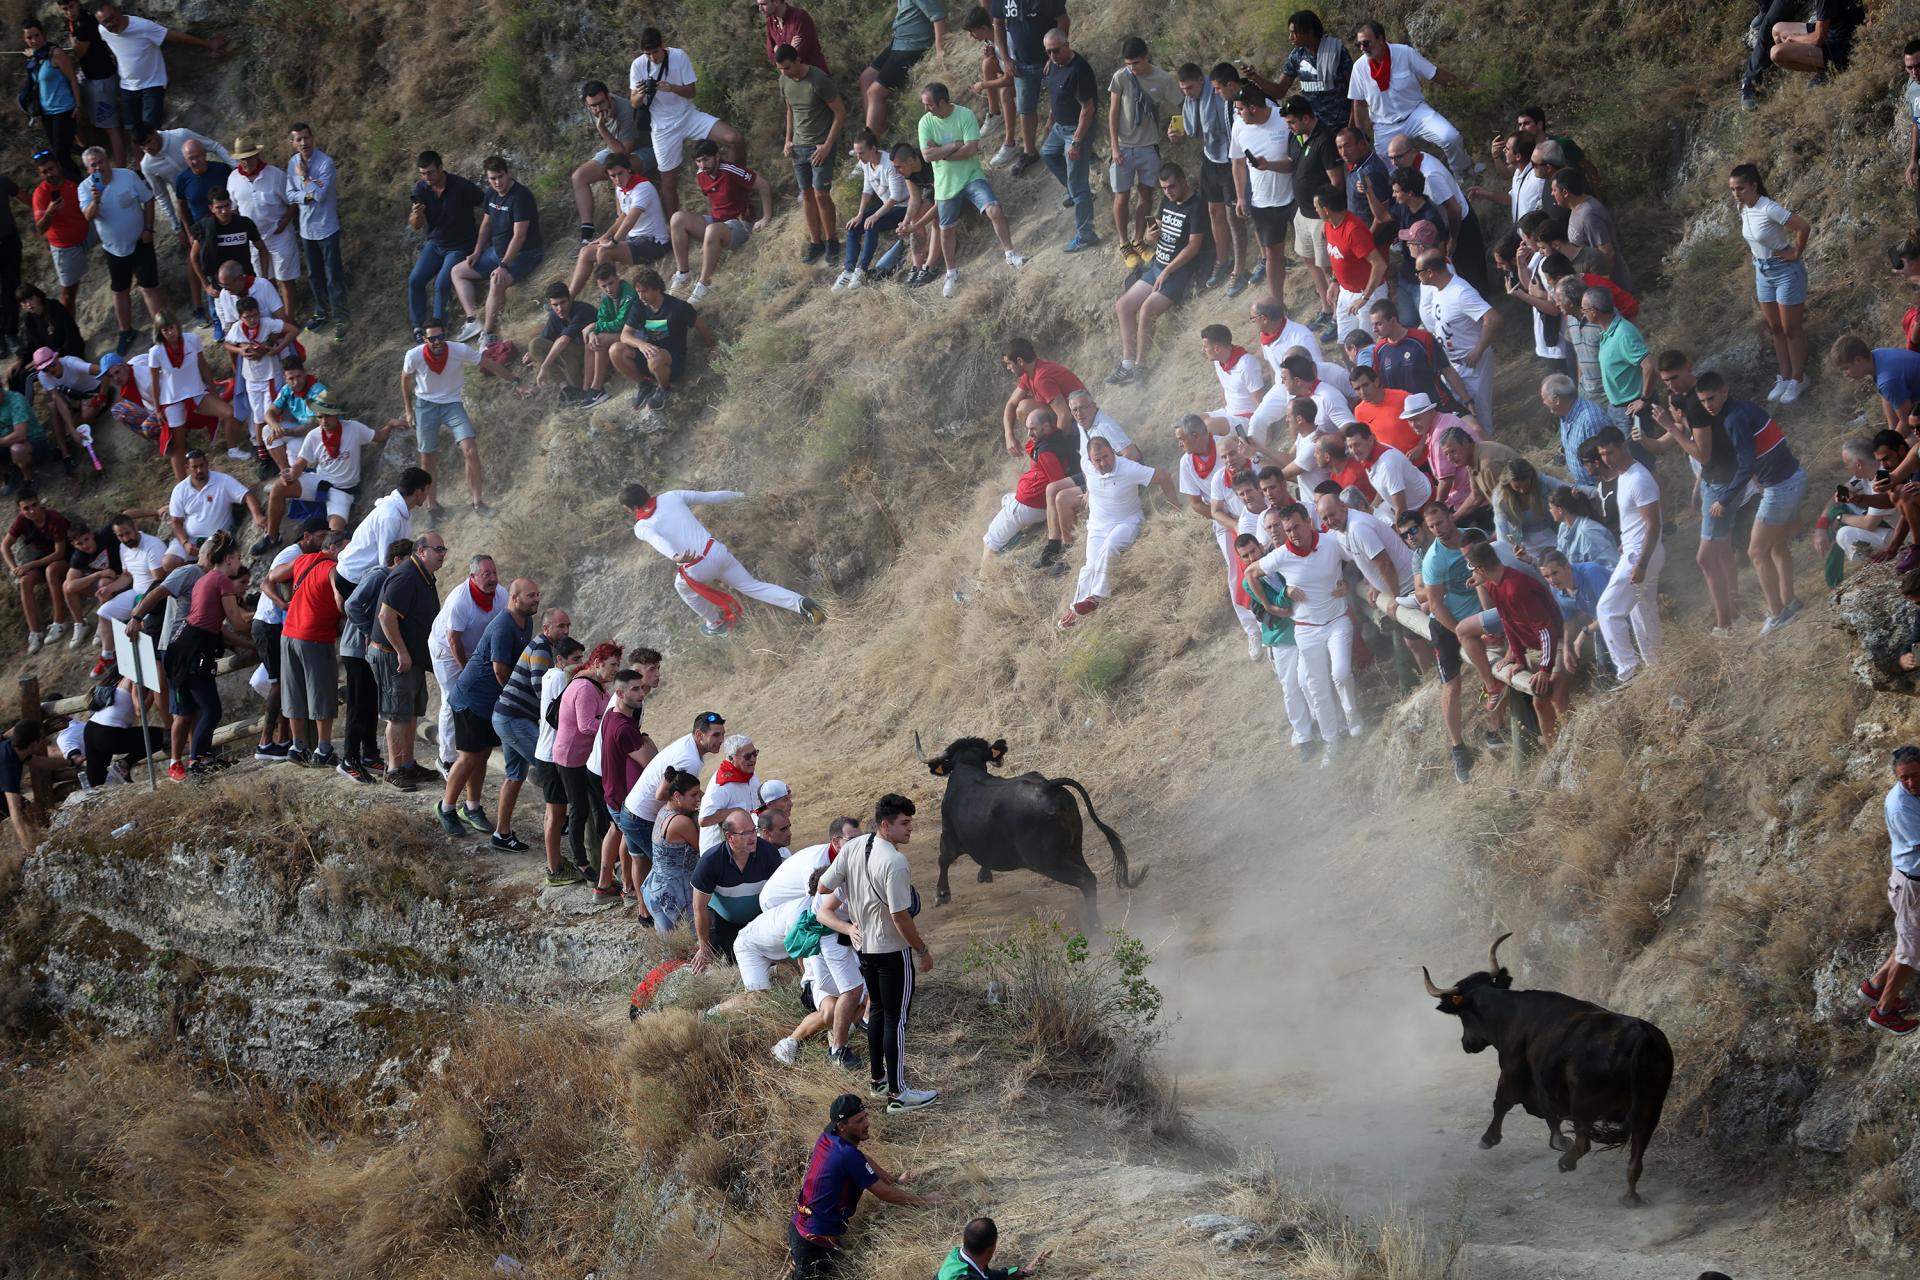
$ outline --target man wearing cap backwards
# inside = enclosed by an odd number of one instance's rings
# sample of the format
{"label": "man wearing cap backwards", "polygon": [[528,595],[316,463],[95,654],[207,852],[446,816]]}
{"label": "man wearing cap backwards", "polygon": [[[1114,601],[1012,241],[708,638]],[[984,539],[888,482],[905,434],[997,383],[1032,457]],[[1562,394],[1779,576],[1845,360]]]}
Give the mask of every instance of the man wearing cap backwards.
{"label": "man wearing cap backwards", "polygon": [[259,142],[248,135],[235,140],[231,155],[236,170],[227,177],[227,189],[240,214],[254,221],[266,249],[254,253],[254,273],[270,280],[280,296],[282,313],[289,318],[294,316],[292,286],[302,275],[301,254],[295,210],[286,197],[287,178],[283,169],[265,161]]}
{"label": "man wearing cap backwards", "polygon": [[870,1135],[871,1116],[860,1096],[850,1093],[836,1097],[830,1107],[828,1124],[813,1148],[789,1227],[789,1269],[786,1280],[824,1280],[835,1268],[838,1247],[862,1193],[868,1191],[884,1202],[911,1207],[937,1207],[947,1201],[939,1194],[919,1194],[905,1189],[912,1176],[904,1169],[897,1175],[887,1173],[859,1149]]}
{"label": "man wearing cap backwards", "polygon": [[266,533],[250,551],[256,557],[277,544],[288,502],[296,498],[307,502],[325,501],[328,521],[333,529],[344,530],[357,496],[366,449],[382,447],[401,419],[390,420],[377,430],[347,416],[349,411],[325,392],[310,402],[316,426],[301,437],[298,451],[269,490]]}
{"label": "man wearing cap backwards", "polygon": [[621,503],[635,516],[634,536],[676,564],[678,577],[674,587],[682,599],[702,620],[702,633],[710,637],[724,635],[738,618],[738,600],[723,587],[755,600],[800,614],[814,624],[824,623],[827,614],[816,602],[787,588],[759,580],[746,570],[726,547],[708,532],[690,508],[736,501],[746,495],[737,491],[671,491],[655,494],[639,483],[628,483],[621,492]]}

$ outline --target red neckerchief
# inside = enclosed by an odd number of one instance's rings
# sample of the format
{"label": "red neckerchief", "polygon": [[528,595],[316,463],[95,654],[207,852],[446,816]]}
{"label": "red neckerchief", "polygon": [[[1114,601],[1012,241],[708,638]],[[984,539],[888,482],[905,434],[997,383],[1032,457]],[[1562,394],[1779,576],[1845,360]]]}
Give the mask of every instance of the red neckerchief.
{"label": "red neckerchief", "polygon": [[239,326],[247,344],[258,344],[263,325],[258,319],[251,326],[243,319]]}
{"label": "red neckerchief", "polygon": [[723,760],[714,778],[714,785],[719,786],[734,783],[751,781],[753,776],[751,772],[741,770],[730,760]]}
{"label": "red neckerchief", "polygon": [[[343,442],[344,424],[337,418],[323,418],[321,420],[320,432],[324,451],[329,459],[339,459]],[[330,431],[325,424],[329,420],[335,424]],[[490,609],[490,602],[486,607]]]}
{"label": "red neckerchief", "polygon": [[619,189],[623,193],[629,192],[646,180],[645,176],[638,173],[633,173],[631,181]]}
{"label": "red neckerchief", "polygon": [[1383,39],[1381,56],[1377,59],[1369,55],[1367,60],[1368,69],[1378,89],[1384,93],[1389,89],[1391,77],[1391,59],[1390,46]]}
{"label": "red neckerchief", "polygon": [[1223,361],[1217,362],[1225,372],[1232,372],[1241,358],[1247,354],[1245,348],[1235,345],[1231,349],[1228,357]]}
{"label": "red neckerchief", "polygon": [[643,521],[651,518],[655,513],[657,506],[657,496],[649,499],[645,505],[634,509],[634,514],[637,521]]}
{"label": "red neckerchief", "polygon": [[450,346],[443,345],[441,354],[436,361],[431,345],[423,343],[420,349],[426,366],[433,374],[438,375],[444,372],[447,364],[450,352]]}
{"label": "red neckerchief", "polygon": [[167,343],[164,339],[162,344],[166,357],[175,369],[179,369],[183,364],[185,355],[184,338],[183,332],[176,343]]}
{"label": "red neckerchief", "polygon": [[1269,331],[1263,328],[1259,332],[1259,339],[1262,346],[1269,346],[1281,336],[1282,330]]}
{"label": "red neckerchief", "polygon": [[[237,162],[237,167],[242,176],[252,180],[265,166],[263,162],[257,156]],[[250,172],[246,166],[251,163],[255,166]]]}
{"label": "red neckerchief", "polygon": [[1209,440],[1209,450],[1204,459],[1199,455],[1189,453],[1188,458],[1197,477],[1202,480],[1207,480],[1220,457],[1217,445],[1210,435]]}
{"label": "red neckerchief", "polygon": [[475,604],[484,613],[490,613],[495,605],[495,596],[489,592],[483,592],[470,576],[467,582],[471,598]]}
{"label": "red neckerchief", "polygon": [[1312,540],[1304,547],[1294,543],[1290,535],[1286,537],[1285,544],[1290,551],[1303,559],[1312,555],[1316,551],[1319,538],[1319,532],[1316,528],[1312,533]]}

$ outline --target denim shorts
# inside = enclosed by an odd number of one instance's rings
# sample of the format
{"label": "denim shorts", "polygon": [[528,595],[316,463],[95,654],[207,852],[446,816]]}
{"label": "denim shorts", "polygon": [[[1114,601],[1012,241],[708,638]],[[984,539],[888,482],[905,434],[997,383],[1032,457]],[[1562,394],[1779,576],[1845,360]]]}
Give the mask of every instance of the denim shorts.
{"label": "denim shorts", "polygon": [[491,718],[492,729],[499,739],[505,763],[506,778],[511,781],[525,781],[535,756],[538,733],[537,723],[531,720],[504,715],[496,709]]}
{"label": "denim shorts", "polygon": [[1808,280],[1805,262],[1799,259],[1783,262],[1771,259],[1763,260],[1756,259],[1754,263],[1756,295],[1759,302],[1786,305],[1804,304],[1807,298]]}
{"label": "denim shorts", "polygon": [[1110,167],[1110,187],[1118,195],[1134,189],[1136,181],[1141,188],[1151,191],[1158,182],[1162,164],[1157,146],[1122,147]]}
{"label": "denim shorts", "polygon": [[439,451],[442,428],[450,429],[456,443],[473,438],[476,432],[463,404],[459,402],[447,403],[419,400],[415,405],[417,451],[423,454],[433,454]]}
{"label": "denim shorts", "polygon": [[[1748,482],[1742,478],[1735,482],[1724,485],[1717,485],[1701,480],[1700,487],[1701,530],[1700,537],[1702,542],[1725,540],[1731,536]],[[1716,501],[1721,504],[1724,513],[1716,517],[1710,511]]]}
{"label": "denim shorts", "polygon": [[1497,609],[1487,609],[1477,615],[1480,620],[1484,635],[1496,638],[1504,638],[1504,628],[1499,618]]}
{"label": "denim shorts", "polygon": [[1017,115],[1026,116],[1036,114],[1046,68],[1045,64],[1026,64],[1015,61],[1014,66],[1014,84],[1015,110]]}
{"label": "denim shorts", "polygon": [[836,156],[830,151],[825,163],[817,166],[810,161],[813,146],[795,142],[794,154],[790,158],[797,185],[803,191],[810,190],[831,190],[836,162]]}
{"label": "denim shorts", "polygon": [[623,806],[612,811],[612,821],[624,838],[629,856],[651,859],[654,822],[640,817]]}
{"label": "denim shorts", "polygon": [[978,178],[971,181],[954,197],[937,201],[937,220],[940,227],[947,227],[957,224],[968,205],[983,213],[999,203],[990,182],[983,178]]}
{"label": "denim shorts", "polygon": [[1763,487],[1756,517],[1758,523],[1776,526],[1789,524],[1793,522],[1804,500],[1810,480],[1802,468],[1786,480],[1771,486]]}

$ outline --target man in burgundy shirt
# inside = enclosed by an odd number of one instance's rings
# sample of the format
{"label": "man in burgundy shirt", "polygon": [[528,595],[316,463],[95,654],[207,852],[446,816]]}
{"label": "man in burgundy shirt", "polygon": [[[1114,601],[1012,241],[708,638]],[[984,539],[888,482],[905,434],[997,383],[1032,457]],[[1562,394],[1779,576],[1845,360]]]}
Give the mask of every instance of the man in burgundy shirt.
{"label": "man in burgundy shirt", "polygon": [[1070,421],[1069,395],[1086,388],[1079,378],[1063,365],[1039,358],[1032,342],[1024,337],[1008,339],[1003,348],[1002,365],[1016,377],[1016,384],[1003,407],[1003,435],[1007,454],[1018,457],[1024,450],[1016,435],[1017,426],[1037,408],[1051,409],[1056,424]]}
{"label": "man in burgundy shirt", "polygon": [[[648,648],[637,648],[626,654],[631,666],[618,672],[614,680],[614,703],[602,718],[600,758],[604,799],[610,811],[620,810],[648,762],[658,751],[641,727],[644,700],[660,683],[661,654]],[[602,847],[602,864],[596,890],[596,901],[619,901],[623,893],[626,901],[639,905],[642,923],[651,923],[638,896],[640,883],[651,870],[650,849],[631,847],[617,829],[611,829]],[[616,860],[620,868],[621,882],[616,887],[613,876]]]}
{"label": "man in burgundy shirt", "polygon": [[[1498,669],[1509,674],[1528,669],[1527,650],[1539,650],[1541,657],[1532,671],[1533,702],[1543,740],[1552,741],[1559,718],[1566,713],[1570,688],[1563,657],[1564,622],[1557,602],[1547,588],[1528,574],[1507,569],[1492,543],[1474,542],[1464,553],[1472,572],[1470,581],[1493,607],[1508,647]],[[1491,666],[1480,673],[1489,696],[1499,691]]]}
{"label": "man in burgundy shirt", "polygon": [[765,51],[768,62],[777,66],[774,55],[776,48],[781,44],[791,45],[804,63],[826,72],[830,71],[812,16],[807,10],[780,0],[757,0],[757,6],[765,21]]}

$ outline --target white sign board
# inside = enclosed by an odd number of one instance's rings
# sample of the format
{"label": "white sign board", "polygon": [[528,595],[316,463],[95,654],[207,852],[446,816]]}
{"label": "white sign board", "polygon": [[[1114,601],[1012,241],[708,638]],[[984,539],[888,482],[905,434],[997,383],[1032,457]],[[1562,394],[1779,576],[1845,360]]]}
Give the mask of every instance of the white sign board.
{"label": "white sign board", "polygon": [[152,640],[141,627],[130,634],[125,624],[116,619],[108,619],[121,675],[133,677],[137,684],[158,694],[163,692],[158,667],[157,653]]}

